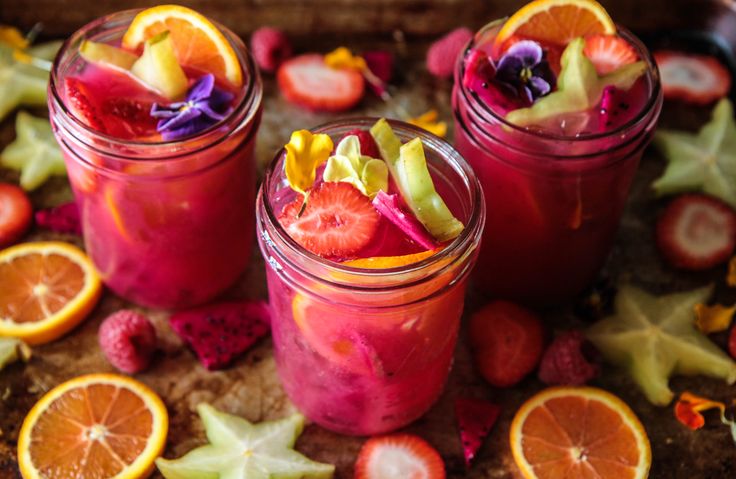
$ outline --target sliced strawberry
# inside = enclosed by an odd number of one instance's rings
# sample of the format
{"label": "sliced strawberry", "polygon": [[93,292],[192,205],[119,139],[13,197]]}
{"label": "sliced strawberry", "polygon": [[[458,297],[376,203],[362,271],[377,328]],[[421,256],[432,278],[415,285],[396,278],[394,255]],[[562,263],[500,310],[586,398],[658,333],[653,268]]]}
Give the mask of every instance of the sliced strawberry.
{"label": "sliced strawberry", "polygon": [[542,355],[544,343],[542,323],[534,313],[507,301],[493,301],[470,317],[470,341],[475,363],[482,376],[493,385],[499,387],[509,387],[515,385],[536,368]]}
{"label": "sliced strawberry", "polygon": [[736,212],[729,206],[716,198],[699,194],[688,194],[675,199],[666,209],[658,221],[656,233],[658,246],[665,259],[675,267],[688,270],[705,270],[724,262],[733,254],[736,244]]}
{"label": "sliced strawberry", "polygon": [[659,69],[661,82],[665,99],[680,100],[699,105],[707,105],[727,95],[731,88],[731,76],[726,68],[716,59],[710,56],[684,53],[673,51],[663,50],[654,53],[654,57]]}
{"label": "sliced strawberry", "polygon": [[313,110],[330,111],[342,111],[347,110],[356,105],[363,96],[365,88],[365,82],[361,73],[351,69],[333,69],[325,64],[323,55],[317,54],[305,54],[288,60],[279,67],[277,74],[277,78],[280,89],[287,100]]}
{"label": "sliced strawberry", "polygon": [[417,436],[408,434],[396,434],[371,438],[363,446],[356,461],[354,479],[442,479],[446,478],[444,463],[437,451],[423,439]]}
{"label": "sliced strawberry", "polygon": [[599,75],[605,75],[612,72],[621,67],[635,62],[639,59],[635,49],[624,39],[617,35],[596,34],[586,37],[585,42],[584,54],[594,64]]}
{"label": "sliced strawberry", "polygon": [[101,106],[100,117],[104,124],[106,131],[112,136],[123,139],[131,139],[151,135],[156,133],[157,119],[150,115],[152,104],[141,102],[127,98],[109,98],[104,100]]}
{"label": "sliced strawberry", "polygon": [[281,225],[295,241],[311,252],[324,257],[344,259],[364,248],[374,236],[379,224],[379,214],[372,205],[370,199],[349,183],[343,182],[324,182],[309,194],[306,207],[301,215],[297,218],[303,202],[301,197],[285,207],[279,217]]}
{"label": "sliced strawberry", "polygon": [[27,195],[22,189],[15,185],[7,183],[0,183],[0,249],[12,244],[19,240],[27,230],[30,225],[32,216],[32,205]]}
{"label": "sliced strawberry", "polygon": [[102,133],[107,133],[105,125],[101,118],[99,113],[93,104],[87,87],[84,82],[76,78],[71,77],[65,79],[66,104],[77,118],[88,126]]}
{"label": "sliced strawberry", "polygon": [[372,158],[381,159],[381,156],[376,143],[373,137],[368,130],[358,129],[353,129],[344,135],[343,138],[352,135],[357,136],[360,143],[361,154]]}

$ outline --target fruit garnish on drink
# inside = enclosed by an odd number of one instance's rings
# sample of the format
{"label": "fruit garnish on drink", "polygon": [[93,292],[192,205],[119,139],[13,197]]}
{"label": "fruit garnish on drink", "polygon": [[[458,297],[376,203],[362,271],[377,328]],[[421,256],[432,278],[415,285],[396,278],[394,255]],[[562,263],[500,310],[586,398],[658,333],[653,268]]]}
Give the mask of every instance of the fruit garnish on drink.
{"label": "fruit garnish on drink", "polygon": [[426,479],[444,479],[446,476],[444,463],[436,450],[422,438],[409,434],[396,434],[371,438],[362,447],[355,465],[355,479],[402,479],[416,477]]}
{"label": "fruit garnish on drink", "polygon": [[365,195],[372,199],[380,192],[388,190],[388,168],[383,160],[363,154],[362,145],[358,136],[348,135],[339,142],[333,155],[329,157],[323,175],[323,181],[328,182],[343,182],[350,183]]}
{"label": "fruit garnish on drink", "polygon": [[214,477],[241,478],[258,477],[278,479],[283,478],[326,479],[333,478],[335,466],[313,461],[293,449],[295,443],[304,428],[304,416],[297,414],[278,420],[253,424],[243,418],[218,411],[207,403],[197,405],[197,411],[203,423],[208,443],[190,451],[178,459],[156,459],[156,465],[163,476],[168,479],[197,479]]}
{"label": "fruit garnish on drink", "polygon": [[731,88],[732,80],[728,69],[714,57],[703,55],[666,50],[662,50],[654,52],[654,57],[660,72],[660,77],[665,98],[671,100],[679,100],[698,105],[707,105],[727,95]]}
{"label": "fruit garnish on drink", "polygon": [[694,306],[704,302],[712,295],[712,286],[658,297],[632,286],[624,286],[619,289],[615,302],[615,314],[596,323],[587,332],[587,336],[610,363],[625,368],[650,402],[662,406],[669,404],[674,395],[668,385],[668,378],[674,374],[694,375],[699,374],[722,379],[731,384],[736,380],[736,363],[694,326]]}
{"label": "fruit garnish on drink", "polygon": [[169,32],[165,31],[145,41],[143,53],[131,67],[131,72],[146,84],[162,94],[169,99],[175,99],[179,97],[186,91],[188,84],[186,76],[178,62],[174,50],[174,46]]}

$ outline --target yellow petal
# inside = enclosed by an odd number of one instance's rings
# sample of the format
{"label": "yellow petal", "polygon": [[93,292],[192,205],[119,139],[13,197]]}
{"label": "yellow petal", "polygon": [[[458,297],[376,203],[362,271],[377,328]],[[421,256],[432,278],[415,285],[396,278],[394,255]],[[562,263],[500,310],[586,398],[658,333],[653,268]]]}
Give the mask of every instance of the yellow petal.
{"label": "yellow petal", "polygon": [[433,109],[417,117],[408,119],[408,123],[415,125],[428,131],[439,137],[445,137],[447,133],[447,124],[443,121],[438,121],[439,116],[437,110]]}
{"label": "yellow petal", "polygon": [[366,69],[367,65],[365,61],[361,56],[353,55],[349,49],[345,47],[340,47],[325,55],[325,64],[332,68],[339,69],[345,69],[347,68],[362,71]]}
{"label": "yellow petal", "polygon": [[292,133],[289,143],[285,145],[286,155],[284,167],[288,183],[293,190],[303,194],[313,185],[316,175],[316,169],[326,161],[333,149],[333,143],[330,137],[324,134],[314,135],[306,130],[300,130]]}
{"label": "yellow petal", "polygon": [[728,274],[726,280],[727,284],[732,287],[736,287],[736,255],[729,261]]}
{"label": "yellow petal", "polygon": [[695,305],[695,311],[696,317],[695,324],[698,329],[704,333],[708,334],[727,330],[731,323],[733,316],[736,311],[736,305],[728,307],[719,304],[708,306],[700,303]]}
{"label": "yellow petal", "polygon": [[20,49],[22,50],[28,48],[29,44],[28,40],[22,35],[18,29],[10,26],[0,25],[0,43],[3,43],[15,49]]}
{"label": "yellow petal", "polygon": [[345,182],[353,185],[365,195],[368,195],[365,186],[361,180],[360,175],[349,158],[342,155],[336,155],[329,158],[323,174],[323,180],[326,182]]}

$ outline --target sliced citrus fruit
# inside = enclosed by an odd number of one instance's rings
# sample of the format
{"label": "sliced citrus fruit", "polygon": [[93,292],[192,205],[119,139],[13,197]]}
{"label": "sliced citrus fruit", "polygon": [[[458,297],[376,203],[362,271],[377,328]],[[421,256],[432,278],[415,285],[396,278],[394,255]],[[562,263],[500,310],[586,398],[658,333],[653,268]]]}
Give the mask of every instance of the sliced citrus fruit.
{"label": "sliced citrus fruit", "polygon": [[133,20],[122,39],[122,46],[128,49],[137,50],[143,46],[144,42],[166,31],[170,32],[178,60],[181,65],[201,71],[214,74],[217,78],[228,81],[237,87],[242,86],[242,74],[237,54],[221,31],[204,16],[186,7],[175,5],[160,5],[140,12]]}
{"label": "sliced citrus fruit", "polygon": [[621,399],[601,389],[590,387],[556,387],[543,390],[525,402],[517,412],[511,424],[510,439],[513,456],[524,477],[528,479],[566,478],[571,479],[594,477],[601,479],[642,479],[647,478],[651,462],[651,450],[647,435],[641,423],[633,412]]}
{"label": "sliced citrus fruit", "polygon": [[434,249],[412,254],[396,256],[381,256],[357,259],[344,262],[344,265],[357,268],[372,269],[384,269],[400,267],[419,262],[437,253],[440,249]]}
{"label": "sliced citrus fruit", "polygon": [[513,36],[533,39],[545,43],[564,46],[575,38],[596,34],[616,34],[616,27],[613,21],[604,8],[594,0],[535,0],[519,10],[507,20],[499,32],[494,42],[496,46],[501,46]]}
{"label": "sliced citrus fruit", "polygon": [[70,244],[61,242],[34,242],[20,244],[0,251],[0,336],[17,337],[30,344],[40,344],[54,340],[69,331],[86,317],[96,305],[102,291],[100,278],[89,258],[78,248]]}
{"label": "sliced citrus fruit", "polygon": [[91,479],[115,478],[120,479],[136,479],[149,476],[153,469],[154,461],[162,452],[165,444],[168,426],[168,415],[162,400],[145,385],[131,378],[112,374],[91,374],[70,380],[51,390],[36,403],[26,417],[20,431],[18,443],[18,460],[23,479],[58,479],[76,477]]}

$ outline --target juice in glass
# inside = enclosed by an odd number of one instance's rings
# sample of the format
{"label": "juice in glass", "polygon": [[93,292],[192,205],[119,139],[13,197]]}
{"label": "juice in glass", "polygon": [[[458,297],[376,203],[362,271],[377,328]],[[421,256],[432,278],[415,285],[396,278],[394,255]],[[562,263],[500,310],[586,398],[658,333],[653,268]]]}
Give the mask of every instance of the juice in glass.
{"label": "juice in glass", "polygon": [[[474,263],[483,225],[484,207],[480,186],[466,162],[447,143],[418,128],[398,122],[390,122],[396,136],[403,142],[420,137],[434,188],[452,213],[464,226],[455,238],[439,243],[429,251],[381,213],[369,242],[349,255],[316,255],[293,238],[291,229],[283,219],[290,206],[300,195],[290,189],[284,175],[285,152],[281,150],[267,170],[257,200],[257,226],[260,249],[267,263],[267,280],[272,311],[272,333],[279,376],[289,397],[304,414],[322,426],[341,433],[365,435],[386,432],[404,426],[422,415],[439,396],[450,368],[455,347],[468,274]],[[352,129],[369,130],[375,119],[357,119],[331,123],[313,131],[331,136],[335,143]],[[304,215],[309,215],[309,204],[324,185],[324,166],[317,170],[317,180],[309,195]],[[321,224],[344,221],[340,211],[319,217]],[[384,193],[401,196],[396,183],[391,179]],[[338,209],[350,210],[354,207],[347,201],[338,201]],[[402,209],[410,215],[404,202]]]}
{"label": "juice in glass", "polygon": [[[496,67],[502,71],[501,58],[511,50],[505,44],[499,49],[496,39],[505,22],[501,20],[489,24],[476,33],[457,64],[452,98],[455,124],[455,146],[474,168],[483,187],[487,206],[487,223],[476,271],[477,285],[496,296],[538,305],[558,304],[572,298],[592,283],[610,252],[632,180],[644,149],[650,140],[661,109],[662,97],[657,70],[650,53],[630,32],[618,26],[616,34],[603,35],[604,40],[629,45],[627,65],[613,65],[618,68],[632,67],[634,61],[641,66],[640,74],[632,84],[605,87],[601,95],[585,108],[518,125],[511,121],[510,111],[531,106],[544,100],[545,96],[523,98],[505,83],[499,85],[493,77]],[[566,45],[551,46],[540,41],[543,54],[542,67],[548,68],[548,72],[537,71],[551,86],[548,97],[559,91],[554,79],[561,71],[560,56]],[[532,76],[531,69],[521,73],[522,82]],[[516,37],[511,43],[530,39]],[[586,52],[591,38],[585,37]]]}
{"label": "juice in glass", "polygon": [[[217,120],[207,119],[187,133],[168,136],[158,128],[161,118],[152,115],[152,107],[184,110],[195,85],[202,85],[208,72],[182,64],[188,91],[170,99],[126,70],[84,59],[79,52],[84,40],[119,48],[124,34],[139,11],[124,11],[101,18],[80,29],[64,44],[54,64],[50,84],[49,106],[55,134],[64,154],[70,180],[81,215],[86,248],[107,286],[119,295],[140,305],[178,309],[207,301],[231,285],[244,270],[251,256],[254,219],[255,183],[254,145],[261,114],[262,86],[257,68],[240,40],[224,27],[216,26],[233,50],[243,82],[238,86],[215,76],[209,98],[219,94]],[[141,56],[141,50],[126,53]]]}

